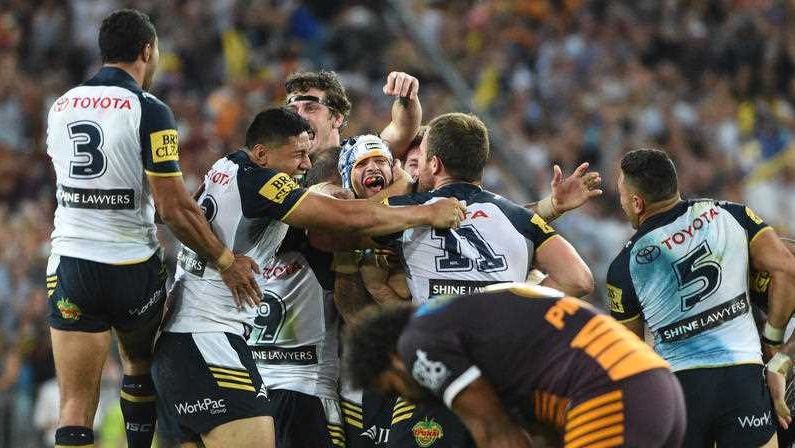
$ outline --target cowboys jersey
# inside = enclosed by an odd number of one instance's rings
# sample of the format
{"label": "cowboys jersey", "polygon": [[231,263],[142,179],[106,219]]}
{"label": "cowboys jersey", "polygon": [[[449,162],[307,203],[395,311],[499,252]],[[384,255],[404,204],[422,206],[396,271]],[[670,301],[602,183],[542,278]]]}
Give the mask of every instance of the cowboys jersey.
{"label": "cowboys jersey", "polygon": [[[289,226],[279,221],[286,218],[300,203],[307,193],[297,185],[289,175],[254,164],[243,149],[215,162],[204,180],[204,190],[199,199],[200,206],[215,235],[236,254],[250,256],[260,267],[269,265],[276,251],[287,232]],[[227,332],[242,335],[246,324],[255,317],[256,310],[246,307],[241,311],[236,308],[231,294],[214,265],[184,246],[178,257],[178,264],[173,293],[175,299],[174,313],[164,330],[171,332]]]}
{"label": "cowboys jersey", "polygon": [[465,218],[457,230],[437,230],[427,226],[412,228],[399,233],[376,239],[379,243],[396,246],[403,262],[408,283],[414,303],[423,303],[436,296],[471,294],[490,284],[505,282],[524,282],[532,264],[534,253],[545,241],[556,235],[555,230],[539,216],[499,196],[468,183],[457,183],[444,186],[434,191],[390,198],[387,204],[391,206],[431,203],[445,197],[454,197],[466,203]]}
{"label": "cowboys jersey", "polygon": [[670,210],[653,216],[641,224],[637,232],[612,263],[608,271],[607,286],[613,318],[624,321],[644,317],[654,337],[656,350],[671,364],[673,371],[748,363],[761,363],[760,345],[750,308],[748,293],[749,263],[749,245],[754,238],[769,228],[753,211],[743,205],[707,200],[682,201]]}
{"label": "cowboys jersey", "polygon": [[303,229],[291,228],[279,252],[269,265],[262,266],[262,274],[259,278],[259,285],[263,293],[263,301],[258,307],[256,317],[247,324],[247,340],[258,369],[267,387],[273,389],[287,389],[322,398],[338,399],[337,384],[339,367],[338,348],[338,329],[339,321],[333,298],[333,278],[330,271],[331,255],[317,250],[309,246]]}
{"label": "cowboys jersey", "polygon": [[54,102],[48,116],[47,151],[53,162],[57,183],[56,194],[55,229],[52,234],[52,253],[103,263],[126,264],[141,262],[152,256],[159,247],[154,220],[155,205],[145,176],[181,176],[178,161],[178,136],[173,115],[169,107],[150,94],[143,91],[129,74],[119,68],[105,67],[85,83],[68,91]]}

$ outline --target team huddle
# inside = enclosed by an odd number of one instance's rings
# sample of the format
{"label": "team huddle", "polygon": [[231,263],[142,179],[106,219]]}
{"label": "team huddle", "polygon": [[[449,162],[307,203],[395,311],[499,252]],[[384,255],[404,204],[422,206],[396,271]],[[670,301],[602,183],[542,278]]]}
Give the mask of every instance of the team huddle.
{"label": "team huddle", "polygon": [[[582,299],[594,290],[594,276],[575,248],[549,222],[602,194],[600,175],[582,164],[568,177],[555,165],[550,196],[524,206],[483,189],[481,181],[490,153],[488,128],[474,114],[444,113],[423,126],[418,79],[401,72],[389,73],[383,91],[394,98],[391,121],[380,133],[340,138],[352,106],[334,72],[298,72],[285,80],[286,101],[253,116],[239,149],[216,161],[192,195],[183,184],[179,164],[179,133],[170,108],[148,92],[159,60],[157,33],[146,14],[122,9],[106,17],[98,34],[103,67],[89,80],[63,94],[49,110],[47,146],[57,177],[57,206],[47,278],[50,326],[61,398],[56,447],[91,447],[101,373],[115,333],[123,368],[120,400],[129,447],[150,447],[155,436],[183,447],[620,447],[773,447],[793,444],[787,389],[795,343],[785,330],[795,309],[795,248],[745,205],[709,199],[683,200],[672,159],[661,149],[638,149],[625,154],[617,171],[621,206],[636,233],[616,256],[606,277],[611,317]],[[163,222],[182,243],[171,282],[155,224]]]}

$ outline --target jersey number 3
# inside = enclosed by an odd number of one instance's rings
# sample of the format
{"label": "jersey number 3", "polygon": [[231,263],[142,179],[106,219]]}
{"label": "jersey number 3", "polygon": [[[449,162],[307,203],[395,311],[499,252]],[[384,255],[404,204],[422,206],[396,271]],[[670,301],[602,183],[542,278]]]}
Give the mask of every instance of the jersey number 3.
{"label": "jersey number 3", "polygon": [[679,290],[681,294],[681,311],[686,311],[713,294],[721,284],[721,265],[709,258],[713,253],[705,240],[698,246],[673,264],[679,285]]}
{"label": "jersey number 3", "polygon": [[100,177],[105,173],[106,167],[106,158],[102,150],[102,147],[104,142],[102,129],[97,123],[90,121],[78,121],[71,123],[67,126],[70,139],[73,145],[74,159],[70,163],[70,177],[78,179],[90,179]]}

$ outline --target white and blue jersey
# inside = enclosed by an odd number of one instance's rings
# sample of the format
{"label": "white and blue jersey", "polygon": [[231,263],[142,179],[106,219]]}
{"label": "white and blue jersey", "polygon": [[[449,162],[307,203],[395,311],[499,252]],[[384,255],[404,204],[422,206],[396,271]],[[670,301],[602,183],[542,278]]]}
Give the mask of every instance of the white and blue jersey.
{"label": "white and blue jersey", "polygon": [[673,371],[707,367],[717,367],[748,363],[761,363],[760,344],[750,309],[748,287],[750,242],[769,227],[750,209],[740,204],[705,199],[680,202],[670,210],[654,216],[643,222],[636,233],[612,263],[608,271],[607,288],[613,317],[621,321],[628,321],[643,317],[653,335],[657,352],[670,363]]}
{"label": "white and blue jersey", "polygon": [[506,282],[524,282],[532,265],[535,252],[545,242],[556,235],[556,231],[535,213],[470,183],[455,183],[427,192],[389,198],[388,205],[394,206],[432,203],[446,197],[454,197],[464,202],[466,206],[465,218],[458,229],[440,230],[426,226],[416,227],[385,237],[375,238],[379,243],[396,246],[403,262],[407,280],[414,303],[422,304],[437,296],[471,294],[490,284]]}
{"label": "white and blue jersey", "polygon": [[143,91],[129,74],[118,68],[104,67],[93,78],[60,96],[49,109],[47,135],[47,152],[53,162],[57,184],[56,195],[55,228],[52,234],[52,253],[103,263],[116,264],[130,264],[144,261],[151,257],[159,247],[154,219],[155,207],[146,176],[181,176],[178,161],[178,135],[173,115],[169,107],[152,95]]}

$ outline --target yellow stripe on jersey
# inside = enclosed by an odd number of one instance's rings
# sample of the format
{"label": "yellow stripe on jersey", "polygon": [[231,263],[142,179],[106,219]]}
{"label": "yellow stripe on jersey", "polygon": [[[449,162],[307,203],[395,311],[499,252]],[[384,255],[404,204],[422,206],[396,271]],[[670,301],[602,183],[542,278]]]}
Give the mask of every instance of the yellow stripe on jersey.
{"label": "yellow stripe on jersey", "polygon": [[238,376],[240,377],[249,378],[249,374],[247,370],[234,370],[230,368],[223,368],[219,367],[209,366],[209,370],[214,373],[221,373]]}
{"label": "yellow stripe on jersey", "polygon": [[54,282],[49,282],[46,284],[47,288],[55,288],[57,285],[57,281],[52,281]]}
{"label": "yellow stripe on jersey", "polygon": [[332,436],[340,437],[344,440],[345,439],[345,435],[344,430],[342,426],[332,425],[327,425],[327,428],[329,432]]}
{"label": "yellow stripe on jersey", "polygon": [[293,205],[283,216],[281,220],[283,221],[283,220],[287,219],[290,214],[307,198],[308,192],[305,191],[301,196]]}
{"label": "yellow stripe on jersey", "polygon": [[146,170],[145,171],[146,175],[150,176],[159,177],[173,177],[182,176],[182,175],[181,171],[171,172],[157,172]]}
{"label": "yellow stripe on jersey", "polygon": [[400,422],[408,419],[412,417],[413,413],[409,412],[410,413],[405,413],[396,417],[392,419],[391,424],[393,425]]}
{"label": "yellow stripe on jersey", "polygon": [[363,424],[361,421],[357,421],[353,419],[346,416],[344,419],[345,422],[359,429],[363,429]]}
{"label": "yellow stripe on jersey", "polygon": [[342,408],[347,408],[355,411],[361,413],[362,411],[362,407],[353,403],[345,401],[341,401],[340,404]]}
{"label": "yellow stripe on jersey", "polygon": [[52,275],[54,276],[48,276],[47,275],[46,280],[49,281],[57,280],[57,275]]}
{"label": "yellow stripe on jersey", "polygon": [[252,380],[248,378],[243,378],[235,376],[229,375],[216,374],[212,374],[213,377],[220,380],[230,380],[243,383],[249,384],[253,384]]}
{"label": "yellow stripe on jersey", "polygon": [[217,383],[219,387],[226,388],[244,390],[254,392],[256,391],[254,387],[246,385],[235,383],[223,382],[219,381]]}

